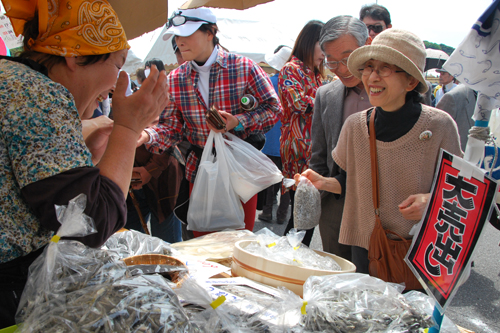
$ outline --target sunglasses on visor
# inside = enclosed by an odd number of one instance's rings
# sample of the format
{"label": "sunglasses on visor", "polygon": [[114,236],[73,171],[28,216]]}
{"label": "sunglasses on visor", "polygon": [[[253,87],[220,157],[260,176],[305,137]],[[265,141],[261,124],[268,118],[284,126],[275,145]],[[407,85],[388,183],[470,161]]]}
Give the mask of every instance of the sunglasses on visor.
{"label": "sunglasses on visor", "polygon": [[180,14],[178,14],[173,16],[168,20],[168,24],[167,28],[169,28],[173,26],[179,26],[184,24],[188,21],[197,22],[201,22],[214,23],[209,21],[194,17],[184,16]]}
{"label": "sunglasses on visor", "polygon": [[385,28],[381,25],[368,25],[367,28],[375,33],[377,33],[377,34],[383,31],[384,29]]}

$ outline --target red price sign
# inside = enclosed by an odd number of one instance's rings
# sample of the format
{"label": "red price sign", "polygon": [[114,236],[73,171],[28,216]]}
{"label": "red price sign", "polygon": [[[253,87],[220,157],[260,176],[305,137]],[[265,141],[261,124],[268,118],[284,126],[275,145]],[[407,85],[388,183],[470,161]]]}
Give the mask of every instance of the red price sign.
{"label": "red price sign", "polygon": [[[422,279],[429,294],[434,297],[443,310],[457,289],[457,285],[467,266],[482,230],[489,217],[496,191],[496,182],[486,176],[482,179],[471,177],[467,179],[460,175],[460,169],[456,167],[464,164],[463,160],[442,150],[441,158],[434,182],[429,204],[420,231],[416,236],[405,260],[410,266],[416,275]],[[454,159],[459,159],[462,163],[453,163]]]}

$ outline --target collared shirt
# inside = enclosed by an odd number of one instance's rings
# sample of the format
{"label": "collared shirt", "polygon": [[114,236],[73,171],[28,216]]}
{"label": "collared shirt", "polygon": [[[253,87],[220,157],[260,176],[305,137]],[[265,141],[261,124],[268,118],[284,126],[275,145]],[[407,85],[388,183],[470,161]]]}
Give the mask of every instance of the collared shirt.
{"label": "collared shirt", "polygon": [[[151,138],[152,143],[146,145],[151,152],[160,153],[181,141],[184,135],[194,146],[204,147],[205,143],[210,131],[206,123],[205,115],[209,107],[215,105],[219,110],[231,113],[237,117],[244,130],[233,132],[240,137],[245,139],[249,134],[264,133],[271,129],[276,122],[282,110],[278,97],[266,73],[252,60],[245,57],[227,52],[219,48],[217,57],[210,69],[209,92],[209,105],[205,103],[199,89],[199,73],[193,70],[192,62],[186,62],[169,74],[168,80],[171,102],[162,113],[158,125],[152,128],[146,129]],[[240,99],[246,93],[252,94],[259,101],[259,105],[255,110],[246,112],[240,108]],[[194,182],[197,160],[196,154],[192,153],[187,157],[186,168],[186,177],[190,182]]]}
{"label": "collared shirt", "polygon": [[351,88],[346,88],[346,95],[344,100],[343,113],[343,124],[347,118],[351,115],[357,112],[365,110],[372,107],[370,103],[369,98],[365,89],[362,89],[358,87]]}
{"label": "collared shirt", "polygon": [[[440,88],[436,93],[435,106],[438,103],[445,93],[449,92],[457,86],[457,84],[452,81],[453,82],[451,82],[443,87]],[[444,88],[446,89],[443,89]]]}

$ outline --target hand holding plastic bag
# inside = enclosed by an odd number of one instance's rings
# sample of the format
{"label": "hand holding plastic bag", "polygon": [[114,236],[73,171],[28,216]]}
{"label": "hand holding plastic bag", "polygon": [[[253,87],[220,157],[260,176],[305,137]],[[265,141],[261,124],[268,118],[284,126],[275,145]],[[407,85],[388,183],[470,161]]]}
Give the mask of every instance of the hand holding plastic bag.
{"label": "hand holding plastic bag", "polygon": [[227,149],[227,160],[230,173],[230,178],[234,189],[241,199],[245,203],[256,194],[274,184],[281,182],[283,175],[271,159],[251,145],[231,133],[225,133],[227,139],[223,139]]}
{"label": "hand holding plastic bag", "polygon": [[212,231],[217,231],[225,229],[235,229],[244,228],[244,212],[240,201],[231,184],[226,152],[227,148],[222,137],[222,134],[211,131],[206,142],[200,162],[193,188],[190,199],[190,203],[187,215],[188,225],[187,229],[203,232]]}

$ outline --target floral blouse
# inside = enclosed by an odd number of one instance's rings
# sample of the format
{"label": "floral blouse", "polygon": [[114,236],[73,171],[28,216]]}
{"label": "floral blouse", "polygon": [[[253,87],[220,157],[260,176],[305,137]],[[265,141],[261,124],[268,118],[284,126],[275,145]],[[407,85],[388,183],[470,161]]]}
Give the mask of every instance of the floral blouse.
{"label": "floral blouse", "polygon": [[291,178],[297,173],[301,173],[308,168],[311,152],[311,127],[314,103],[317,89],[321,86],[321,74],[316,74],[310,69],[303,70],[303,62],[293,55],[291,61],[287,63],[280,71],[278,84],[280,96],[283,108],[283,112],[281,118],[282,125],[281,129],[280,150],[283,167],[283,173],[284,177]]}
{"label": "floral blouse", "polygon": [[29,253],[43,246],[49,242],[53,232],[42,227],[34,212],[22,198],[21,189],[33,183],[76,167],[92,166],[91,155],[85,144],[81,131],[81,123],[73,98],[67,89],[61,85],[52,81],[46,76],[20,63],[0,59],[0,199],[0,264]]}

